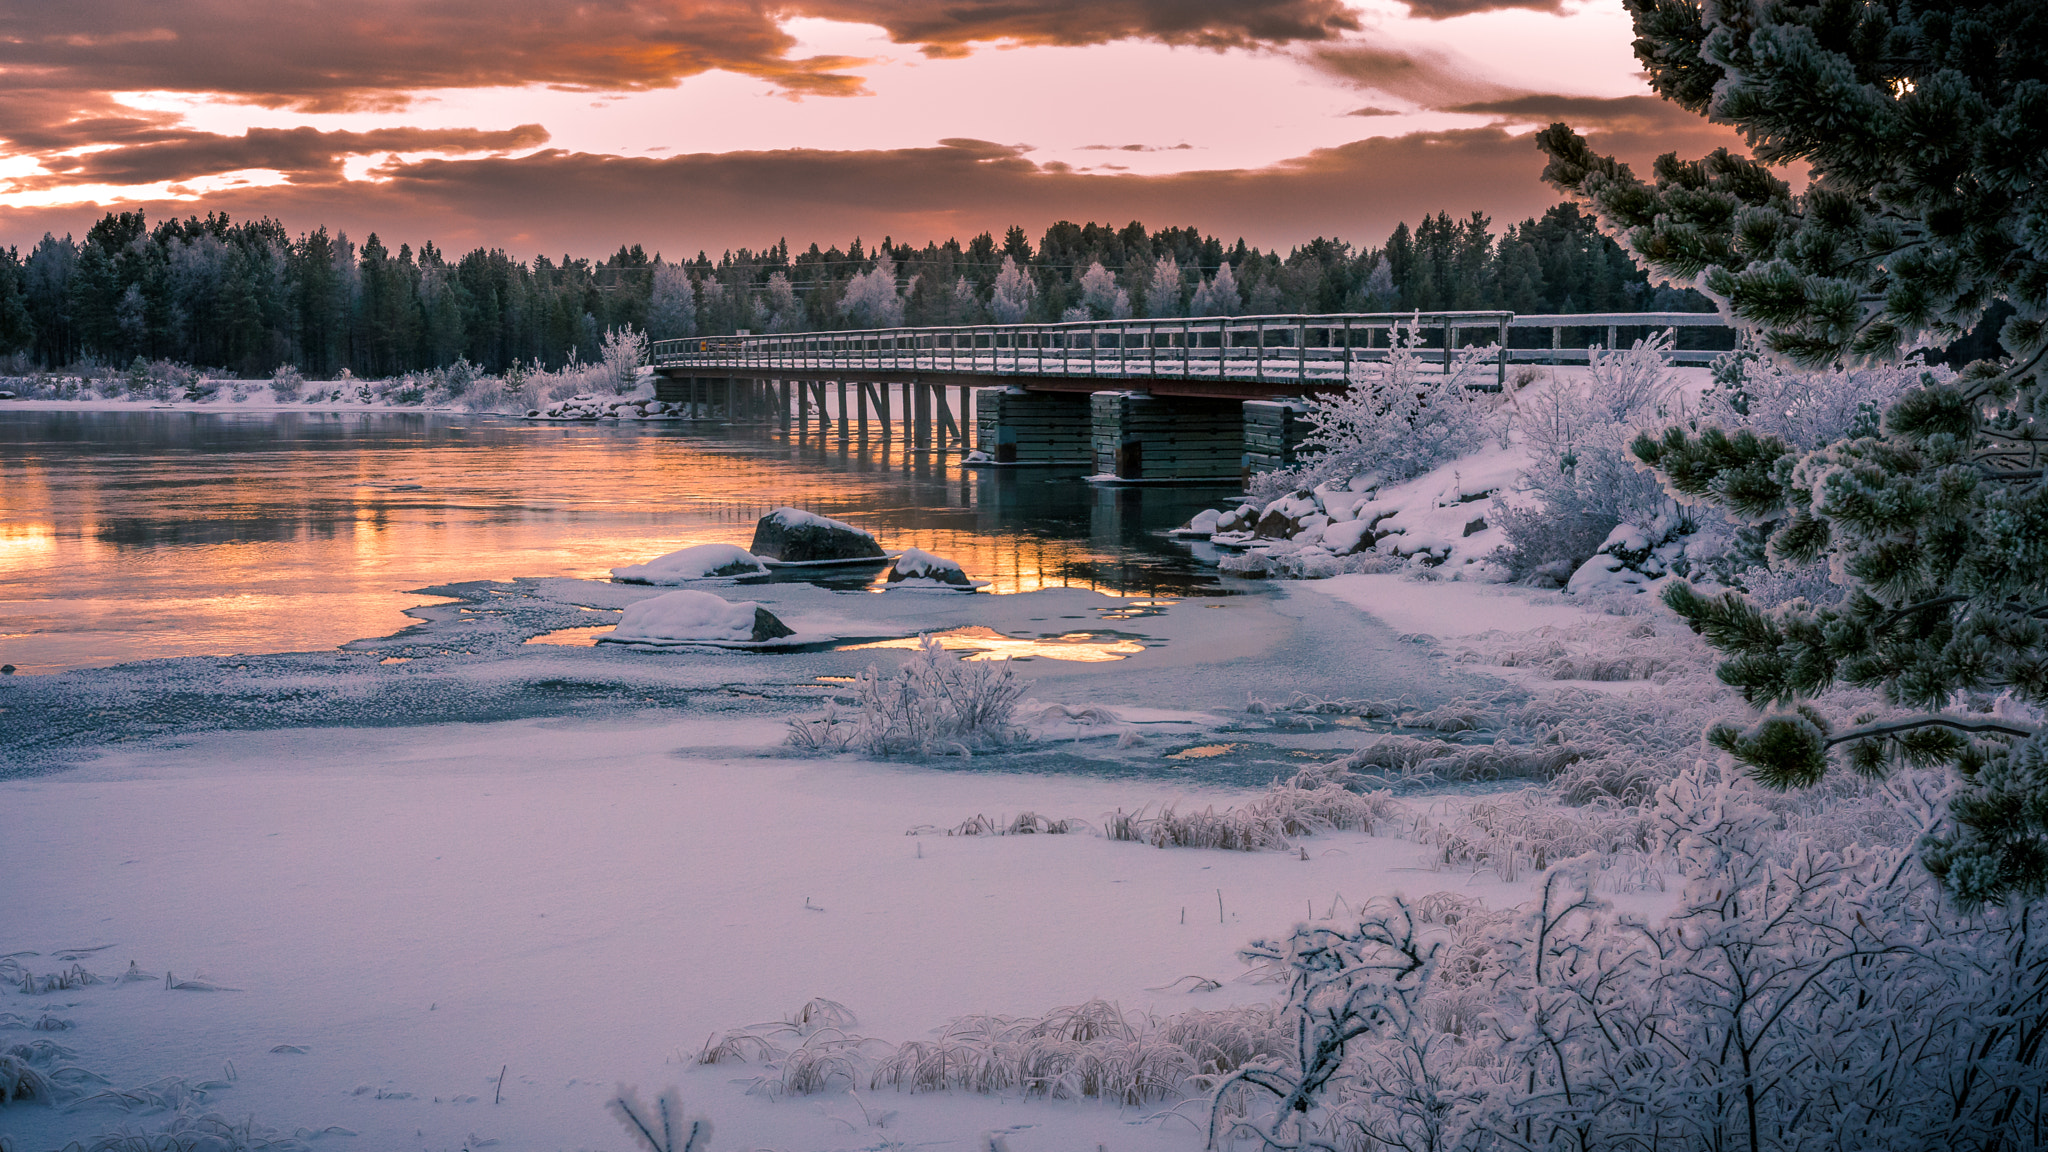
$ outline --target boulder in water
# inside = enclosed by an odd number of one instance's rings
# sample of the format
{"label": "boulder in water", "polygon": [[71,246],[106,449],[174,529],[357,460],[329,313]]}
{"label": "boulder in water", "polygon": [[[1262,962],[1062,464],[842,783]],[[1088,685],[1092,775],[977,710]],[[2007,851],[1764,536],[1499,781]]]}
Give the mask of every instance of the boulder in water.
{"label": "boulder in water", "polygon": [[885,553],[873,535],[850,525],[790,507],[775,509],[759,521],[749,551],[754,555],[787,563],[872,559],[885,560]]}
{"label": "boulder in water", "polygon": [[729,643],[757,643],[793,635],[795,631],[760,604],[753,602],[729,602],[706,591],[682,590],[642,600],[626,608],[618,626],[605,638],[618,642],[670,642],[707,641]]}
{"label": "boulder in water", "polygon": [[914,580],[930,581],[970,590],[975,586],[959,563],[915,548],[906,549],[896,560],[886,577],[888,583],[893,584]]}
{"label": "boulder in water", "polygon": [[681,549],[641,564],[622,566],[611,570],[614,580],[623,582],[662,585],[701,579],[765,574],[767,570],[757,557],[737,546],[725,544],[704,544]]}

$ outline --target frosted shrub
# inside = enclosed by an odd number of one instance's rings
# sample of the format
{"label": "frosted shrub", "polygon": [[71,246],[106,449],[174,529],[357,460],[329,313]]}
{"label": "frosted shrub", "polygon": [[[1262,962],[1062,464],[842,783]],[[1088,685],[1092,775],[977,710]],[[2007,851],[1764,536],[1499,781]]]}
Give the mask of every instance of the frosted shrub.
{"label": "frosted shrub", "polygon": [[937,638],[921,637],[920,650],[897,673],[883,674],[873,665],[860,674],[853,686],[855,701],[852,715],[840,714],[835,703],[822,718],[792,720],[788,741],[794,747],[815,752],[856,749],[873,756],[907,755],[924,756],[951,749],[966,751],[1005,745],[1021,737],[1012,717],[1025,687],[1006,660],[972,662],[950,658]]}
{"label": "frosted shrub", "polygon": [[286,364],[280,366],[273,371],[270,382],[270,388],[276,400],[285,403],[296,401],[300,395],[305,383],[303,376],[295,365]]}
{"label": "frosted shrub", "polygon": [[602,382],[608,391],[621,396],[631,392],[637,387],[640,367],[647,357],[648,341],[645,333],[636,331],[629,322],[617,329],[607,329],[601,345]]}
{"label": "frosted shrub", "polygon": [[1594,350],[1584,384],[1558,380],[1525,389],[1513,397],[1513,417],[1534,462],[1521,479],[1535,499],[1529,506],[1499,508],[1498,519],[1508,539],[1502,558],[1517,579],[1543,573],[1559,582],[1594,553],[1618,524],[1631,523],[1661,540],[1681,511],[1653,476],[1638,470],[1627,446],[1639,430],[1681,417],[1679,382],[1668,363],[1675,336],[1668,330],[1622,350]]}
{"label": "frosted shrub", "polygon": [[[2048,1089],[2048,1055],[2036,1040],[2048,1026],[2048,944],[2038,924],[2048,905],[2000,905],[1966,916],[1944,902],[1924,872],[1906,869],[1908,845],[1831,850],[1758,804],[1755,786],[1737,776],[1690,772],[1660,791],[1649,834],[1680,862],[1686,885],[1672,916],[1656,926],[1616,915],[1594,892],[1594,874],[1584,863],[1553,868],[1529,907],[1459,924],[1447,941],[1417,906],[1389,900],[1371,905],[1355,926],[1301,925],[1288,940],[1254,942],[1245,958],[1289,973],[1283,1022],[1292,1041],[1284,1060],[1246,1067],[1222,1081],[1211,1105],[1214,1136],[1262,1148],[1574,1149],[1721,1148],[1993,1149],[2035,1146]],[[1890,799],[1931,820],[1940,796],[1915,794],[1909,781]]]}
{"label": "frosted shrub", "polygon": [[1302,445],[1306,459],[1298,468],[1261,477],[1263,486],[1276,489],[1308,488],[1322,482],[1368,475],[1388,484],[1403,482],[1477,448],[1504,431],[1504,422],[1495,416],[1491,397],[1474,389],[1485,382],[1492,355],[1490,348],[1467,348],[1456,354],[1447,373],[1440,364],[1424,364],[1414,327],[1397,328],[1387,360],[1358,366],[1358,375],[1343,392],[1312,397],[1306,403],[1305,421],[1312,429]]}

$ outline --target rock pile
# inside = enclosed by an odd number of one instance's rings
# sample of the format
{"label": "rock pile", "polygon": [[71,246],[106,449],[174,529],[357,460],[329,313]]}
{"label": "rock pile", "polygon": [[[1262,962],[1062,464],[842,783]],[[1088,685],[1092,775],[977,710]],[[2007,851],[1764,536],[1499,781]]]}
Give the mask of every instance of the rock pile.
{"label": "rock pile", "polygon": [[594,420],[607,419],[636,420],[683,415],[685,405],[671,404],[646,397],[601,397],[583,394],[568,399],[556,401],[540,409],[529,409],[527,418],[553,420]]}

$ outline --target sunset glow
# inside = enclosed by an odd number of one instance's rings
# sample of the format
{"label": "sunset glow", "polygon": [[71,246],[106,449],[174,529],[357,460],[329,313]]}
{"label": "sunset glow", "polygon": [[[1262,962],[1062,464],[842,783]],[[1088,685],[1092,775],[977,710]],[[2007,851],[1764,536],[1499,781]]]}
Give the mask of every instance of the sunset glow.
{"label": "sunset glow", "polygon": [[1517,219],[1556,201],[1529,136],[1534,127],[1563,118],[1638,167],[1665,150],[1695,155],[1734,137],[1650,96],[1631,54],[1628,19],[1617,0],[1428,0],[1348,6],[1336,0],[1011,5],[815,0],[770,12],[746,4],[615,0],[568,9],[538,0],[488,5],[469,0],[282,7],[235,0],[165,6],[99,1],[18,8],[0,19],[0,74],[10,91],[0,114],[0,243],[30,246],[46,231],[79,234],[105,211],[141,208],[153,219],[213,212],[441,246],[596,254],[630,242],[679,256],[740,246],[842,244],[856,235],[917,243],[1022,225],[1032,234],[1058,219],[1174,223],[1281,247],[1326,234],[1376,244],[1395,223],[1439,210]]}

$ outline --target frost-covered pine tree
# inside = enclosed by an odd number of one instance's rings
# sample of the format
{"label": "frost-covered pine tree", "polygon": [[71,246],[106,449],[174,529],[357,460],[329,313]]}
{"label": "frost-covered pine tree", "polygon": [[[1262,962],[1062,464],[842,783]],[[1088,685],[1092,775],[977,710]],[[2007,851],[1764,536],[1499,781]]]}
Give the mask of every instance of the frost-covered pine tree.
{"label": "frost-covered pine tree", "polygon": [[994,284],[989,308],[996,321],[1002,324],[1025,323],[1030,315],[1035,294],[1035,288],[1029,273],[1019,266],[1013,256],[1006,255]]}
{"label": "frost-covered pine tree", "polygon": [[685,267],[660,261],[654,266],[647,318],[647,336],[656,340],[695,336],[697,329],[697,310],[695,293]]}
{"label": "frost-covered pine tree", "polygon": [[[1661,96],[1744,132],[1755,159],[1720,150],[1698,162],[1662,156],[1647,183],[1559,123],[1539,134],[1551,182],[1582,199],[1656,278],[1701,289],[1774,356],[1809,369],[1890,360],[1970,331],[1998,301],[2013,309],[1999,333],[2005,357],[1968,365],[1953,382],[1929,374],[1888,407],[1872,433],[1798,452],[1779,437],[1710,427],[1639,439],[1635,450],[1682,497],[1714,503],[1769,531],[1770,556],[1795,565],[1828,556],[1848,593],[1837,607],[1792,602],[1766,613],[1745,599],[1673,585],[1666,600],[1729,657],[1720,675],[1767,713],[1750,728],[1720,727],[1711,736],[1768,782],[1784,787],[1817,781],[1836,755],[1869,774],[1901,761],[1952,763],[1963,775],[1945,828],[1927,839],[1923,861],[1964,902],[2048,892],[2048,741],[2039,724],[2048,699],[2048,491],[2042,484],[2048,410],[2048,11],[2036,0],[1873,0],[1850,4],[1768,4],[1743,0],[1629,0],[1639,56]],[[1808,703],[1836,683],[1879,689],[1894,712],[1838,726]],[[1810,189],[1797,196],[1764,165],[1797,161],[1810,165]]]}
{"label": "frost-covered pine tree", "polygon": [[1117,285],[1114,276],[1097,260],[1081,275],[1082,305],[1089,313],[1089,318],[1097,320],[1112,320],[1129,318],[1132,314],[1129,292]]}
{"label": "frost-covered pine tree", "polygon": [[1392,308],[1397,301],[1398,293],[1392,277],[1390,261],[1382,254],[1376,261],[1372,269],[1358,290],[1357,306],[1361,311],[1374,312]]}
{"label": "frost-covered pine tree", "polygon": [[807,326],[807,316],[801,299],[796,293],[786,274],[778,270],[769,277],[760,307],[767,313],[760,329],[772,333],[802,332]]}
{"label": "frost-covered pine tree", "polygon": [[886,328],[902,326],[904,316],[904,299],[897,286],[897,270],[892,257],[885,249],[879,256],[874,267],[865,273],[858,274],[850,280],[841,301],[842,310],[856,328]]}
{"label": "frost-covered pine tree", "polygon": [[1181,271],[1175,258],[1169,254],[1155,263],[1144,293],[1145,310],[1148,317],[1157,318],[1177,317],[1183,314]]}
{"label": "frost-covered pine tree", "polygon": [[1195,291],[1189,305],[1189,316],[1234,316],[1242,313],[1244,304],[1233,267],[1226,262],[1221,264],[1215,275],[1203,281]]}

